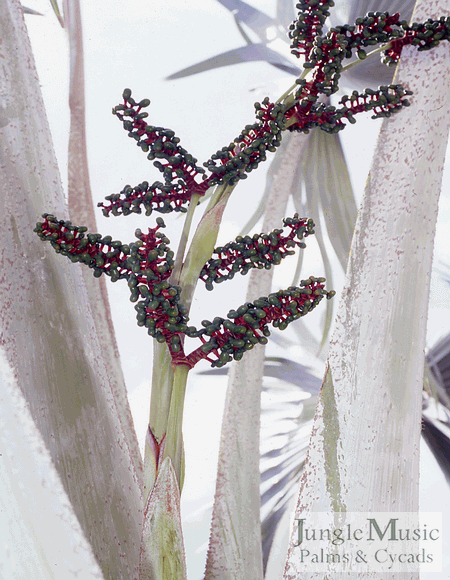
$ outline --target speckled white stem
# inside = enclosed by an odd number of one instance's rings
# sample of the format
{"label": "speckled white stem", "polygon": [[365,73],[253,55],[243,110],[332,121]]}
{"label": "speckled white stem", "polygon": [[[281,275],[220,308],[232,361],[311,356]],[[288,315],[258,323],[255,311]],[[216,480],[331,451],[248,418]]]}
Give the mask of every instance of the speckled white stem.
{"label": "speckled white stem", "polygon": [[[262,561],[260,511],[259,437],[260,425],[260,401],[265,355],[265,349],[258,345],[231,369],[223,419],[215,499],[210,544],[208,552],[205,580],[262,579]],[[307,135],[285,135],[289,140],[267,201],[263,228],[266,232],[279,226],[285,210],[297,166],[301,158],[307,139]],[[273,270],[252,270],[246,299],[250,301],[270,293]]]}

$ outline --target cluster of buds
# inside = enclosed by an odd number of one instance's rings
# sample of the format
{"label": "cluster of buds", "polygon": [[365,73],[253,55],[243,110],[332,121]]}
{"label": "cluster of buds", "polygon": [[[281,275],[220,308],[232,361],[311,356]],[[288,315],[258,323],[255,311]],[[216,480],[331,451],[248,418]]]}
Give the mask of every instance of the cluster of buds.
{"label": "cluster of buds", "polygon": [[213,256],[205,265],[200,274],[200,279],[205,282],[207,290],[213,290],[213,283],[219,283],[225,280],[232,279],[237,272],[244,275],[252,268],[267,269],[279,264],[283,258],[295,253],[288,249],[296,246],[303,249],[307,246],[302,240],[307,236],[314,233],[314,224],[312,220],[299,218],[297,213],[293,218],[285,218],[282,223],[291,230],[286,236],[281,229],[276,229],[268,234],[255,234],[251,236],[237,236],[235,241],[214,249]]}
{"label": "cluster of buds", "polygon": [[[135,233],[137,241],[126,245],[119,241],[113,241],[110,236],[88,233],[86,228],[72,225],[70,221],[59,220],[53,215],[43,214],[44,222],[38,222],[35,231],[43,241],[49,241],[55,251],[67,257],[73,262],[82,262],[94,270],[94,276],[108,275],[114,282],[120,279],[126,279],[130,290],[130,300],[135,303],[137,325],[147,328],[148,334],[158,341],[167,343],[174,364],[184,364],[191,367],[201,360],[208,360],[214,366],[222,366],[233,359],[239,360],[245,351],[260,343],[264,343],[269,333],[268,324],[284,329],[289,323],[310,311],[325,296],[330,299],[335,293],[324,291],[323,278],[311,278],[302,282],[300,288],[293,287],[245,305],[228,313],[228,320],[216,317],[213,322],[203,321],[201,329],[188,325],[189,319],[186,309],[181,302],[181,292],[179,287],[171,284],[170,279],[174,264],[168,238],[158,230],[165,227],[164,221],[157,217],[157,227],[149,229],[147,235],[138,229]],[[297,215],[284,220],[284,224],[290,227],[291,231],[287,236],[282,236],[283,230],[275,230],[267,236],[257,235],[241,242],[239,251],[244,255],[246,246],[252,250],[261,242],[261,260],[272,251],[277,262],[291,251],[286,250],[294,244],[304,246],[299,240],[314,232],[312,220],[299,219]],[[201,339],[202,345],[188,355],[184,351],[184,336]],[[216,254],[220,253],[225,248],[216,248]],[[246,269],[242,268],[240,273],[246,273]]]}
{"label": "cluster of buds", "polygon": [[[201,323],[205,328],[199,338],[205,343],[190,355],[194,361],[202,353],[208,353],[207,360],[211,362],[213,367],[220,367],[233,360],[241,360],[245,352],[252,349],[256,344],[266,344],[270,333],[268,323],[283,331],[292,322],[303,316],[315,308],[324,297],[331,299],[336,292],[324,290],[325,278],[311,278],[301,281],[300,287],[290,287],[286,290],[282,290],[241,306],[235,311],[230,311],[227,316],[228,320],[217,317],[211,322],[206,320]],[[213,353],[217,359],[209,358]],[[206,342],[205,335],[211,338]]]}
{"label": "cluster of buds", "polygon": [[98,278],[103,274],[110,276],[113,282],[127,277],[128,266],[127,262],[130,251],[130,246],[125,246],[119,241],[113,241],[111,237],[95,233],[87,233],[87,228],[83,226],[75,226],[69,221],[59,220],[51,214],[43,214],[44,222],[38,222],[34,231],[44,241],[49,241],[55,251],[67,257],[74,263],[80,262],[85,264],[94,270],[93,275]]}
{"label": "cluster of buds", "polygon": [[184,184],[178,183],[164,184],[160,182],[156,182],[149,187],[149,182],[145,181],[134,188],[127,184],[119,194],[112,194],[105,197],[109,204],[99,203],[98,206],[102,208],[103,215],[108,218],[111,213],[113,216],[124,215],[129,215],[133,213],[142,214],[142,205],[145,210],[145,215],[148,216],[155,210],[161,213],[169,213],[173,211],[186,212],[186,203],[190,202],[191,192]]}
{"label": "cluster of buds", "polygon": [[137,241],[126,245],[119,241],[112,241],[110,236],[103,237],[99,234],[86,233],[87,228],[72,225],[70,221],[59,220],[53,215],[43,214],[44,222],[38,222],[34,230],[43,241],[49,241],[56,252],[68,257],[72,262],[82,262],[94,270],[94,276],[99,277],[104,274],[110,277],[113,282],[123,279],[127,280],[130,291],[130,300],[134,302],[141,301],[136,305],[138,326],[147,326],[149,335],[164,343],[167,325],[175,325],[177,330],[186,330],[185,323],[188,319],[186,311],[180,302],[180,288],[170,284],[169,280],[174,264],[173,258],[174,254],[169,247],[170,240],[159,231],[165,224],[161,218],[157,218],[157,227],[148,229],[148,235],[137,229],[135,233]]}
{"label": "cluster of buds", "polygon": [[179,145],[180,140],[172,130],[148,125],[145,119],[149,114],[142,110],[150,104],[149,98],[136,102],[132,96],[130,89],[124,89],[123,94],[123,102],[115,107],[112,112],[122,121],[124,129],[128,132],[128,136],[136,140],[138,146],[146,153],[148,159],[154,161],[154,165],[163,174],[164,184],[158,181],[150,185],[145,181],[134,188],[128,185],[118,194],[113,194],[106,197],[107,204],[99,203],[105,216],[114,215],[128,215],[132,213],[141,213],[143,205],[147,216],[154,211],[165,213],[173,211],[185,211],[185,206],[190,200],[194,193],[203,195],[210,186],[204,175],[205,170],[196,165],[197,160],[183,148]]}
{"label": "cluster of buds", "polygon": [[[417,46],[418,50],[428,50],[436,46],[443,40],[449,40],[450,22],[450,17],[442,17],[438,20],[429,19],[424,23],[414,23],[410,25],[406,20],[401,20],[398,13],[391,15],[387,12],[370,12],[364,17],[356,19],[354,25],[344,25],[331,28],[326,37],[321,37],[323,24],[329,14],[328,8],[334,6],[334,2],[330,0],[303,0],[297,6],[299,13],[298,19],[290,26],[289,37],[292,41],[291,48],[293,54],[298,57],[302,56],[306,59],[305,68],[315,68],[324,57],[351,58],[354,49],[361,60],[367,57],[364,48],[380,44],[388,44],[384,53],[384,57],[390,57],[384,64],[394,64],[398,62],[403,47],[407,45]],[[332,66],[337,63],[326,63]]]}
{"label": "cluster of buds", "polygon": [[209,171],[209,176],[204,175],[206,170],[195,165],[197,160],[179,145],[179,140],[171,130],[148,125],[144,120],[148,113],[140,111],[151,103],[147,98],[138,103],[132,98],[130,89],[125,89],[123,94],[124,102],[113,109],[113,113],[121,120],[130,137],[136,140],[143,151],[148,152],[147,156],[163,174],[165,179],[165,186],[157,182],[150,187],[145,183],[133,189],[129,185],[120,193],[107,197],[109,205],[99,204],[105,216],[138,212],[143,204],[148,215],[153,210],[163,212],[180,211],[194,193],[202,195],[212,186],[223,183],[232,185],[240,179],[245,179],[248,173],[258,167],[259,163],[266,160],[266,151],[274,152],[281,142],[281,133],[284,128],[285,118],[280,105],[275,105],[267,98],[261,103],[255,103],[257,121],[246,126],[238,137],[229,145],[216,152],[204,165]]}
{"label": "cluster of buds", "polygon": [[399,85],[383,86],[376,89],[366,89],[366,93],[342,97],[339,108],[319,102],[320,95],[330,96],[337,92],[344,59],[350,59],[355,51],[359,59],[366,59],[366,47],[384,44],[383,63],[396,64],[405,45],[415,45],[420,50],[429,49],[450,38],[450,19],[444,17],[411,26],[397,14],[391,15],[386,12],[369,12],[366,17],[357,19],[354,25],[332,27],[326,36],[321,36],[322,28],[333,2],[329,0],[304,0],[298,4],[299,17],[291,26],[289,33],[293,55],[305,57],[304,69],[312,71],[311,79],[298,78],[295,98],[282,103],[271,103],[268,98],[255,104],[257,121],[246,126],[237,138],[229,145],[216,152],[204,165],[209,173],[196,165],[197,160],[179,145],[179,140],[171,130],[147,125],[145,121],[147,114],[141,110],[150,104],[148,98],[136,103],[128,88],[123,92],[124,102],[113,109],[113,113],[121,119],[126,130],[164,175],[165,185],[157,182],[151,186],[126,187],[122,192],[108,197],[109,205],[100,204],[105,215],[135,212],[140,213],[142,204],[148,216],[154,210],[166,213],[170,211],[183,211],[193,193],[204,194],[209,187],[224,183],[232,185],[258,167],[259,163],[265,160],[267,151],[273,152],[280,144],[283,130],[306,132],[315,127],[328,132],[337,132],[345,127],[344,120],[352,124],[357,113],[374,110],[374,118],[386,117],[410,104],[406,97],[411,93]]}
{"label": "cluster of buds", "polygon": [[438,20],[429,19],[424,23],[413,23],[410,27],[404,20],[400,24],[405,31],[405,34],[391,41],[389,46],[384,53],[383,63],[389,66],[395,66],[399,60],[402,50],[405,45],[409,45],[416,46],[419,51],[429,50],[437,46],[441,41],[450,39],[450,17],[442,17]]}
{"label": "cluster of buds", "polygon": [[287,103],[285,113],[288,129],[306,132],[313,127],[319,127],[326,132],[337,132],[345,127],[343,119],[353,123],[355,114],[373,109],[375,113],[374,118],[389,116],[410,104],[405,97],[412,93],[399,86],[381,87],[377,90],[366,89],[365,95],[358,95],[357,99],[344,96],[340,103],[345,106],[337,109],[318,102],[320,95],[330,96],[337,92],[344,59],[351,58],[354,50],[361,61],[367,56],[364,48],[385,43],[386,49],[383,53],[383,63],[388,64],[397,64],[404,46],[411,44],[417,46],[419,50],[426,50],[436,46],[439,42],[450,38],[450,18],[442,18],[436,21],[430,19],[424,24],[409,24],[400,18],[399,14],[390,15],[382,12],[369,12],[366,17],[357,19],[354,25],[345,25],[332,28],[324,38],[320,36],[322,26],[328,13],[327,9],[334,3],[323,0],[306,0],[297,5],[301,9],[299,19],[292,24],[289,35],[292,40],[291,48],[294,55],[305,57],[304,68],[312,70],[312,78],[308,81],[303,78],[297,80],[299,86],[295,94],[295,103]]}
{"label": "cluster of buds", "polygon": [[392,85],[388,86],[380,86],[377,91],[367,88],[362,94],[354,90],[351,95],[344,95],[339,102],[341,108],[319,102],[312,105],[307,115],[305,114],[303,101],[292,106],[286,114],[286,118],[290,120],[292,128],[303,132],[307,132],[314,127],[318,127],[327,133],[336,133],[345,128],[344,119],[353,125],[356,121],[354,115],[362,112],[373,111],[372,119],[387,117],[396,112],[402,107],[409,106],[409,101],[404,97],[413,94],[400,85]]}
{"label": "cluster of buds", "polygon": [[298,18],[289,26],[289,38],[293,40],[291,46],[292,52],[296,57],[304,56],[307,60],[316,39],[320,38],[323,26],[329,14],[329,8],[334,6],[333,0],[301,0],[296,6],[298,10]]}
{"label": "cluster of buds", "polygon": [[197,181],[196,177],[204,173],[204,170],[196,165],[197,160],[183,148],[179,145],[180,140],[172,130],[149,125],[143,120],[148,116],[148,112],[140,112],[144,108],[150,105],[150,99],[143,99],[138,103],[132,98],[130,89],[125,89],[123,93],[124,103],[113,108],[113,114],[122,120],[124,129],[128,131],[129,136],[137,141],[137,145],[146,153],[149,160],[155,160],[154,164],[163,174],[165,183],[172,183],[176,180],[182,180],[188,189],[194,189],[200,185],[200,191],[205,191]]}
{"label": "cluster of buds", "polygon": [[271,104],[266,96],[262,103],[255,103],[257,121],[251,125],[247,125],[241,133],[230,145],[215,153],[204,165],[212,174],[211,185],[222,183],[228,183],[232,185],[240,179],[245,179],[248,173],[258,167],[259,163],[266,160],[266,151],[274,152],[281,143],[281,136],[284,128],[285,118],[280,104]]}
{"label": "cluster of buds", "polygon": [[[180,140],[172,130],[146,124],[148,113],[142,110],[151,103],[147,98],[137,102],[127,88],[123,93],[123,102],[112,111],[122,121],[123,127],[162,174],[163,180],[150,185],[146,180],[135,187],[125,186],[120,193],[106,196],[107,203],[99,203],[105,216],[141,213],[184,211],[194,196],[204,195],[209,188],[217,185],[232,186],[242,179],[280,145],[283,130],[307,132],[316,126],[327,132],[336,132],[355,122],[354,115],[371,110],[374,118],[389,116],[409,104],[406,97],[411,93],[398,85],[368,89],[362,94],[356,91],[340,100],[338,108],[319,102],[320,95],[329,96],[337,92],[344,59],[350,58],[355,50],[359,59],[366,58],[365,48],[384,43],[384,63],[396,64],[405,45],[415,45],[420,50],[427,50],[450,38],[450,17],[409,25],[396,14],[372,12],[350,25],[331,28],[325,37],[320,35],[333,0],[301,0],[297,5],[299,16],[289,30],[294,55],[303,57],[305,74],[297,80],[293,92],[274,104],[267,99],[255,104],[256,122],[246,126],[233,142],[214,154],[201,168],[194,157],[180,146]],[[137,314],[138,325],[147,328],[148,334],[168,346],[174,365],[183,364],[191,367],[200,360],[207,360],[214,366],[222,366],[231,360],[239,360],[247,350],[267,341],[269,323],[281,329],[313,309],[324,297],[331,298],[335,292],[324,290],[323,278],[310,278],[295,286],[248,303],[229,313],[227,319],[216,317],[212,322],[204,320],[201,329],[189,325],[188,311],[182,302],[182,290],[171,282],[175,254],[169,248],[169,240],[159,230],[166,226],[161,218],[147,234],[136,229],[136,241],[128,245],[94,233],[48,214],[43,214],[44,221],[37,224],[35,231],[43,241],[49,241],[56,252],[93,269],[94,276],[108,275],[114,281],[126,278]],[[283,220],[288,233],[279,228],[268,234],[239,237],[233,242],[214,250],[213,256],[201,269],[200,278],[210,291],[217,282],[233,278],[236,273],[245,274],[252,268],[270,268],[292,253],[294,246],[305,248],[303,239],[314,232],[312,220],[296,216]],[[188,355],[184,349],[185,337],[200,339],[202,344]]]}

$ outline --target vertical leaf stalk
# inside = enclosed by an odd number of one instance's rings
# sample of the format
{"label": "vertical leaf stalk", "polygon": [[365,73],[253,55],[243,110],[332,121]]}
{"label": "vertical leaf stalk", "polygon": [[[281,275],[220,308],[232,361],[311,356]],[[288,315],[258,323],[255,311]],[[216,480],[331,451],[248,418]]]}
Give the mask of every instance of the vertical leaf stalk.
{"label": "vertical leaf stalk", "polygon": [[169,413],[167,423],[167,428],[163,460],[166,456],[171,458],[180,489],[182,489],[183,482],[181,476],[182,469],[183,445],[182,432],[183,412],[186,386],[188,374],[190,367],[186,365],[177,365],[174,370],[173,375],[173,382]]}

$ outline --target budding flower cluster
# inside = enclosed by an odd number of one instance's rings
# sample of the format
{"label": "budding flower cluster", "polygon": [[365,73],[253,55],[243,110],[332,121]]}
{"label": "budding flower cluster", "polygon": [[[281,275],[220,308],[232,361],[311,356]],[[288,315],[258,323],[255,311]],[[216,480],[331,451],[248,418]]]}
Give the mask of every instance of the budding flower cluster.
{"label": "budding flower cluster", "polygon": [[184,184],[178,183],[164,184],[160,182],[156,182],[151,186],[145,181],[134,188],[127,184],[119,194],[112,194],[105,197],[109,204],[99,203],[97,206],[102,208],[103,215],[108,218],[110,214],[115,216],[122,215],[141,214],[143,205],[147,217],[155,210],[161,213],[180,212],[187,212],[186,205],[190,200],[192,193]]}
{"label": "budding flower cluster", "polygon": [[290,129],[308,133],[311,128],[318,127],[327,133],[336,133],[345,128],[344,119],[353,125],[357,121],[353,116],[361,112],[373,111],[372,119],[390,116],[401,108],[409,106],[409,101],[404,97],[413,94],[400,85],[392,85],[388,86],[380,86],[377,91],[367,88],[362,94],[355,90],[349,95],[344,95],[339,102],[343,107],[337,107],[320,102],[311,106],[309,113],[305,116],[302,103],[292,106],[286,115],[291,121]]}
{"label": "budding flower cluster", "polygon": [[[315,308],[324,297],[330,299],[335,295],[334,291],[325,292],[324,287],[325,278],[310,278],[300,283],[300,287],[290,287],[286,290],[281,290],[266,297],[262,297],[252,303],[247,303],[228,313],[228,320],[217,317],[211,322],[207,320],[202,322],[204,329],[200,337],[204,344],[190,355],[195,360],[202,353],[208,353],[207,359],[211,362],[213,367],[220,367],[233,360],[241,360],[246,351],[250,350],[257,344],[266,344],[270,333],[268,323],[283,331],[292,322],[303,316]],[[211,359],[211,355],[215,355],[216,359]],[[207,341],[206,336],[211,337]]]}
{"label": "budding flower cluster", "polygon": [[93,275],[98,278],[103,274],[110,276],[113,282],[123,278],[127,278],[129,267],[127,261],[131,251],[130,246],[125,246],[119,241],[113,241],[110,235],[104,237],[97,233],[86,233],[88,228],[81,226],[75,226],[69,221],[59,220],[51,214],[43,214],[44,222],[38,222],[34,230],[43,241],[49,241],[55,251],[67,257],[74,263],[80,262],[85,264],[94,270]]}
{"label": "budding flower cluster", "polygon": [[148,230],[148,234],[144,234],[141,230],[137,229],[135,233],[137,241],[128,245],[97,233],[86,233],[87,228],[72,225],[70,221],[59,220],[50,214],[43,214],[44,222],[38,222],[34,230],[43,241],[49,241],[56,252],[68,257],[72,262],[82,262],[94,270],[94,276],[99,277],[103,274],[110,276],[113,282],[122,279],[127,279],[130,290],[130,300],[136,303],[138,326],[146,326],[150,335],[161,341],[166,340],[160,329],[165,329],[165,323],[177,324],[184,330],[183,325],[187,319],[186,311],[180,303],[180,288],[167,282],[173,269],[173,253],[168,246],[169,242],[168,238],[158,230],[165,227],[163,220],[158,218],[156,227]]}
{"label": "budding flower cluster", "polygon": [[128,136],[136,140],[138,146],[147,154],[147,158],[154,161],[154,165],[162,172],[166,184],[177,182],[197,193],[205,193],[208,186],[199,181],[199,177],[203,177],[205,170],[196,165],[197,160],[183,148],[179,145],[180,140],[172,130],[148,125],[144,119],[148,116],[147,112],[140,111],[151,103],[149,99],[143,99],[138,103],[132,98],[130,89],[125,89],[123,93],[123,103],[114,107],[112,112],[122,121],[124,129],[128,131]]}
{"label": "budding flower cluster", "polygon": [[274,152],[281,143],[281,135],[284,128],[285,118],[281,106],[270,103],[268,98],[265,98],[262,103],[255,103],[257,122],[251,125],[247,125],[238,137],[229,146],[223,147],[221,151],[216,152],[204,165],[212,173],[212,177],[209,181],[210,185],[222,183],[235,184],[238,180],[247,178],[247,173],[257,168],[260,162],[265,161],[267,151]]}
{"label": "budding flower cluster", "polygon": [[390,42],[390,46],[384,53],[383,63],[393,67],[398,63],[403,47],[407,45],[417,46],[418,51],[429,50],[437,46],[443,40],[450,40],[450,17],[442,17],[438,20],[429,19],[424,23],[413,23],[410,27],[403,20],[400,24],[405,31],[404,35]]}
{"label": "budding flower cluster", "polygon": [[[135,307],[138,326],[145,327],[149,335],[159,342],[166,342],[174,364],[183,364],[192,366],[202,359],[208,360],[214,366],[222,366],[233,358],[238,361],[248,349],[259,343],[265,343],[269,334],[268,323],[283,330],[289,323],[303,315],[316,306],[323,296],[332,297],[334,293],[323,290],[323,278],[311,278],[301,283],[302,288],[293,287],[244,305],[228,313],[228,320],[216,317],[213,322],[203,321],[201,329],[188,325],[189,319],[187,309],[182,305],[180,288],[169,283],[174,264],[168,238],[158,230],[165,227],[164,220],[157,218],[157,227],[149,229],[146,235],[138,228],[135,233],[137,240],[127,245],[97,233],[87,233],[87,228],[72,225],[70,221],[59,220],[53,215],[43,214],[44,222],[38,222],[34,230],[43,241],[49,241],[55,251],[67,257],[73,262],[81,262],[93,269],[96,277],[106,274],[114,281],[126,278],[130,291],[130,300],[136,303]],[[220,271],[223,279],[231,278],[235,261],[239,266],[238,270],[243,273],[251,267],[270,267],[292,252],[286,248],[297,246],[304,247],[303,238],[314,233],[312,220],[302,219],[296,216],[284,219],[284,226],[290,230],[286,236],[280,228],[267,235],[261,234],[243,238],[216,250],[216,254],[222,256],[220,266],[215,263],[216,271]],[[187,356],[184,351],[184,336],[201,339],[202,345]],[[206,264],[202,272],[216,282],[217,275],[213,276],[212,260]]]}
{"label": "budding flower cluster", "polygon": [[207,290],[213,290],[213,283],[219,283],[225,280],[232,279],[237,272],[244,275],[252,268],[267,269],[279,264],[283,258],[295,253],[288,249],[297,246],[301,248],[307,247],[302,240],[307,236],[314,233],[314,224],[312,220],[300,219],[296,213],[293,218],[285,218],[282,223],[290,229],[289,235],[283,236],[283,230],[277,228],[268,234],[255,234],[251,236],[237,236],[235,241],[214,249],[213,256],[205,265],[200,274],[200,279],[205,282]]}
{"label": "budding flower cluster", "polygon": [[336,110],[336,115],[339,119],[343,117],[348,119],[351,122],[356,122],[351,119],[351,115],[359,112],[368,111],[373,111],[375,114],[370,118],[377,119],[375,118],[389,117],[392,113],[396,112],[402,107],[411,105],[408,100],[404,98],[407,95],[412,95],[411,91],[405,90],[403,86],[399,85],[390,85],[388,86],[380,86],[378,92],[367,88],[362,95],[357,91],[353,91],[351,95],[342,97],[340,103],[345,106]]}
{"label": "budding flower cluster", "polygon": [[[411,93],[400,86],[381,87],[377,90],[366,89],[364,96],[353,91],[352,97],[346,97],[341,102],[345,106],[339,109],[319,103],[318,99],[321,94],[329,96],[337,92],[344,59],[351,58],[355,49],[360,60],[366,59],[365,48],[379,44],[387,44],[383,59],[385,64],[397,64],[403,46],[410,44],[418,46],[419,51],[434,47],[442,40],[450,40],[450,18],[443,17],[436,21],[429,19],[426,23],[409,25],[396,14],[390,16],[388,12],[370,12],[363,18],[358,18],[354,25],[347,25],[331,28],[326,37],[321,37],[320,33],[328,7],[334,3],[320,0],[306,0],[296,6],[301,9],[299,19],[291,26],[292,52],[297,56],[305,55],[304,68],[313,70],[312,80],[300,79],[296,83],[300,86],[295,94],[296,103],[289,105],[285,112],[288,129],[306,132],[317,126],[328,132],[336,132],[344,128],[343,118],[354,123],[353,115],[363,111],[374,110],[374,118],[387,117],[410,103],[403,97]],[[313,39],[310,33],[314,28]],[[356,100],[356,106],[352,103]]]}
{"label": "budding flower cluster", "polygon": [[330,13],[328,9],[334,6],[333,0],[303,0],[295,5],[299,12],[298,17],[290,26],[289,31],[289,38],[293,40],[291,45],[292,53],[298,57],[303,56],[308,60],[309,55],[313,46],[315,39],[321,35],[323,26]]}

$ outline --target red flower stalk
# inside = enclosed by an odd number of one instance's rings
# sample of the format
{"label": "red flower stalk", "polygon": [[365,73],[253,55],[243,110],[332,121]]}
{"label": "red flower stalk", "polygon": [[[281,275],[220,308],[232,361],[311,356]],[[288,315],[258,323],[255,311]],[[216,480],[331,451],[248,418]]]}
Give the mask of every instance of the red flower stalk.
{"label": "red flower stalk", "polygon": [[207,181],[212,185],[225,182],[232,185],[240,179],[246,179],[247,173],[257,168],[260,162],[266,160],[266,151],[274,152],[281,142],[281,134],[284,127],[285,119],[280,105],[275,105],[265,98],[262,103],[255,103],[257,121],[251,125],[247,125],[238,137],[230,145],[215,153],[204,165],[214,175]]}
{"label": "red flower stalk", "polygon": [[296,94],[297,103],[286,106],[285,114],[288,120],[287,128],[303,131],[318,125],[324,130],[334,132],[344,128],[343,117],[353,122],[353,114],[367,110],[374,110],[375,114],[373,118],[387,116],[410,104],[403,97],[411,93],[398,85],[382,87],[377,91],[366,89],[366,95],[358,95],[359,101],[356,106],[346,103],[345,107],[338,110],[321,104],[316,105],[320,94],[331,95],[337,91],[343,60],[352,56],[352,51],[356,49],[360,59],[367,57],[363,48],[381,43],[390,44],[385,52],[384,63],[395,64],[399,59],[403,46],[410,44],[417,45],[419,50],[425,50],[437,45],[442,40],[450,40],[450,19],[442,17],[438,22],[430,19],[425,23],[409,26],[406,21],[400,21],[399,14],[377,13],[369,12],[367,16],[356,20],[355,26],[346,25],[332,28],[325,38],[315,36],[314,43],[305,31],[307,17],[315,14],[316,18],[325,13],[326,5],[334,4],[315,0],[307,0],[299,6],[304,10],[291,28],[290,36],[293,40],[292,51],[296,56],[305,55],[307,59],[303,66],[314,70],[312,80],[298,79],[299,89]]}
{"label": "red flower stalk", "polygon": [[400,85],[380,86],[378,90],[366,89],[362,94],[354,90],[350,96],[344,95],[338,103],[344,105],[338,108],[321,103],[313,104],[306,113],[305,108],[300,102],[293,106],[285,113],[290,124],[289,129],[306,132],[317,126],[325,131],[334,133],[345,128],[344,119],[351,123],[355,123],[354,115],[362,112],[373,111],[372,118],[388,117],[393,113],[410,104],[405,96],[410,95],[411,91],[407,91]]}
{"label": "red flower stalk", "polygon": [[166,184],[156,181],[153,185],[149,186],[148,182],[145,181],[133,188],[127,184],[119,194],[112,194],[104,198],[110,202],[108,204],[98,203],[98,207],[102,208],[103,215],[108,218],[111,213],[115,216],[120,215],[128,215],[132,213],[141,214],[143,205],[145,211],[145,215],[149,216],[153,211],[157,211],[161,213],[168,213],[172,211],[186,212],[186,205],[190,200],[192,192],[185,184],[181,182]]}
{"label": "red flower stalk", "polygon": [[219,283],[225,280],[233,278],[236,273],[244,275],[252,268],[269,268],[280,263],[282,259],[295,252],[288,249],[297,246],[301,248],[306,247],[303,238],[314,233],[314,224],[312,220],[304,218],[299,218],[296,213],[293,218],[285,218],[282,223],[290,230],[287,235],[283,235],[283,230],[277,228],[268,234],[256,234],[252,236],[238,236],[235,241],[214,250],[213,256],[205,265],[200,274],[200,279],[204,281],[208,290],[213,290],[213,283]]}
{"label": "red flower stalk", "polygon": [[295,5],[299,11],[298,19],[291,24],[289,30],[289,37],[294,41],[292,46],[293,52],[297,57],[302,56],[307,60],[312,49],[315,39],[321,35],[324,22],[329,15],[328,8],[334,6],[333,0],[302,0]]}
{"label": "red flower stalk", "polygon": [[148,159],[152,160],[157,159],[154,164],[163,174],[166,184],[180,179],[191,193],[197,193],[203,195],[209,187],[207,183],[196,180],[205,173],[202,168],[196,166],[196,159],[179,145],[180,141],[171,130],[148,125],[143,119],[149,115],[141,110],[150,104],[149,99],[143,99],[138,103],[132,98],[130,89],[125,89],[123,93],[123,104],[115,107],[112,112],[123,122],[124,128],[128,131],[128,135],[136,140],[138,145],[144,152],[148,152]]}
{"label": "red flower stalk", "polygon": [[[204,344],[189,355],[188,359],[194,364],[199,360],[206,359],[215,367],[220,367],[233,360],[240,360],[246,351],[250,350],[257,344],[266,344],[269,333],[268,323],[283,330],[293,321],[305,315],[318,305],[325,295],[329,300],[335,295],[334,291],[326,292],[324,288],[325,279],[312,277],[300,283],[300,287],[291,287],[286,290],[281,290],[266,297],[262,297],[252,303],[247,303],[236,310],[228,313],[228,321],[218,317],[211,322],[206,320],[202,322],[204,329],[200,337]],[[211,337],[207,342],[205,335]],[[211,355],[217,357],[212,360]]]}
{"label": "red flower stalk", "polygon": [[[37,223],[35,231],[43,241],[49,241],[54,249],[74,262],[81,262],[94,269],[94,276],[109,275],[113,281],[126,278],[131,293],[130,300],[136,303],[135,307],[138,326],[146,326],[149,335],[167,344],[174,365],[182,364],[193,367],[199,360],[208,360],[214,366],[221,366],[233,358],[237,360],[255,344],[265,342],[269,332],[267,325],[271,323],[282,330],[292,321],[307,313],[325,296],[330,298],[335,292],[326,292],[323,288],[324,278],[311,278],[301,283],[301,288],[291,288],[246,304],[228,314],[229,320],[215,318],[213,322],[204,321],[200,330],[193,326],[187,326],[188,318],[186,309],[180,302],[180,288],[169,283],[173,265],[173,253],[168,246],[169,241],[159,230],[165,226],[162,219],[158,218],[156,227],[148,230],[148,234],[143,234],[141,230],[136,230],[137,241],[128,245],[97,234],[87,233],[86,228],[77,226],[48,214],[43,214],[44,221]],[[248,251],[253,255],[254,249],[259,260],[247,262],[253,265],[265,260],[267,268],[279,262],[283,257],[292,252],[286,249],[295,246],[305,247],[302,238],[313,233],[312,220],[299,219],[297,215],[292,218],[285,218],[284,223],[290,230],[286,236],[281,229],[249,238]],[[241,255],[245,255],[245,241],[229,244],[229,250],[219,249],[224,251],[224,269]],[[188,355],[184,351],[184,337],[199,338],[203,344]]]}
{"label": "red flower stalk", "polygon": [[44,222],[39,222],[34,230],[43,241],[49,241],[56,252],[66,256],[73,262],[82,262],[94,269],[94,276],[99,277],[103,274],[110,276],[112,280],[136,278],[137,282],[149,285],[153,281],[160,282],[169,278],[173,265],[173,254],[166,245],[170,242],[164,235],[157,233],[160,228],[165,227],[163,220],[159,217],[157,227],[148,230],[149,234],[143,234],[140,230],[136,230],[137,242],[126,246],[119,241],[113,241],[111,236],[106,236],[96,233],[87,233],[87,227],[74,226],[70,221],[58,220],[55,216],[48,214],[43,214]]}
{"label": "red flower stalk", "polygon": [[318,102],[320,94],[329,96],[337,91],[343,60],[352,56],[354,49],[361,60],[367,56],[363,48],[382,43],[389,44],[385,52],[385,62],[392,64],[398,61],[403,46],[410,44],[417,45],[419,50],[428,49],[449,38],[449,19],[444,17],[437,21],[429,20],[425,23],[409,25],[396,14],[369,12],[366,17],[357,19],[355,24],[333,27],[325,37],[321,36],[323,25],[334,2],[330,0],[302,0],[297,5],[299,16],[290,28],[291,47],[293,54],[307,58],[303,68],[314,69],[311,80],[299,79],[294,102],[290,100],[283,104],[272,104],[267,97],[262,104],[256,102],[257,122],[244,128],[234,142],[218,151],[204,164],[211,174],[206,178],[203,170],[196,165],[196,160],[181,147],[173,131],[148,125],[145,120],[147,113],[140,111],[151,103],[147,98],[137,103],[131,96],[131,91],[127,88],[123,94],[123,104],[116,106],[112,112],[122,121],[126,130],[164,175],[165,184],[155,183],[150,188],[146,182],[134,188],[127,186],[121,193],[108,197],[109,205],[100,204],[105,215],[140,213],[142,204],[148,216],[153,209],[162,212],[181,211],[194,193],[203,195],[210,186],[223,183],[234,184],[266,159],[266,151],[273,151],[280,145],[282,131],[286,129],[307,132],[314,126],[328,132],[337,132],[345,127],[343,119],[354,122],[353,115],[373,109],[375,118],[388,116],[409,104],[405,96],[411,93],[396,85],[373,90],[367,89],[363,95],[354,92],[350,98],[345,97],[340,101],[344,106],[338,109]]}
{"label": "red flower stalk", "polygon": [[94,276],[99,277],[104,273],[109,276],[115,281],[119,279],[128,277],[130,271],[127,261],[130,248],[122,245],[121,241],[113,241],[110,235],[102,238],[101,234],[85,234],[87,228],[72,225],[70,221],[59,220],[51,214],[43,214],[44,222],[37,223],[35,231],[43,241],[49,241],[56,252],[66,256],[73,262],[80,262],[84,263],[94,270]]}
{"label": "red flower stalk", "polygon": [[441,40],[449,40],[450,36],[450,19],[447,17],[442,17],[437,21],[429,19],[424,23],[413,23],[410,28],[405,22],[400,23],[405,32],[404,36],[390,41],[390,47],[384,52],[385,56],[383,63],[390,65],[395,65],[399,60],[403,47],[407,45],[416,45],[419,51],[428,50],[438,45]]}

